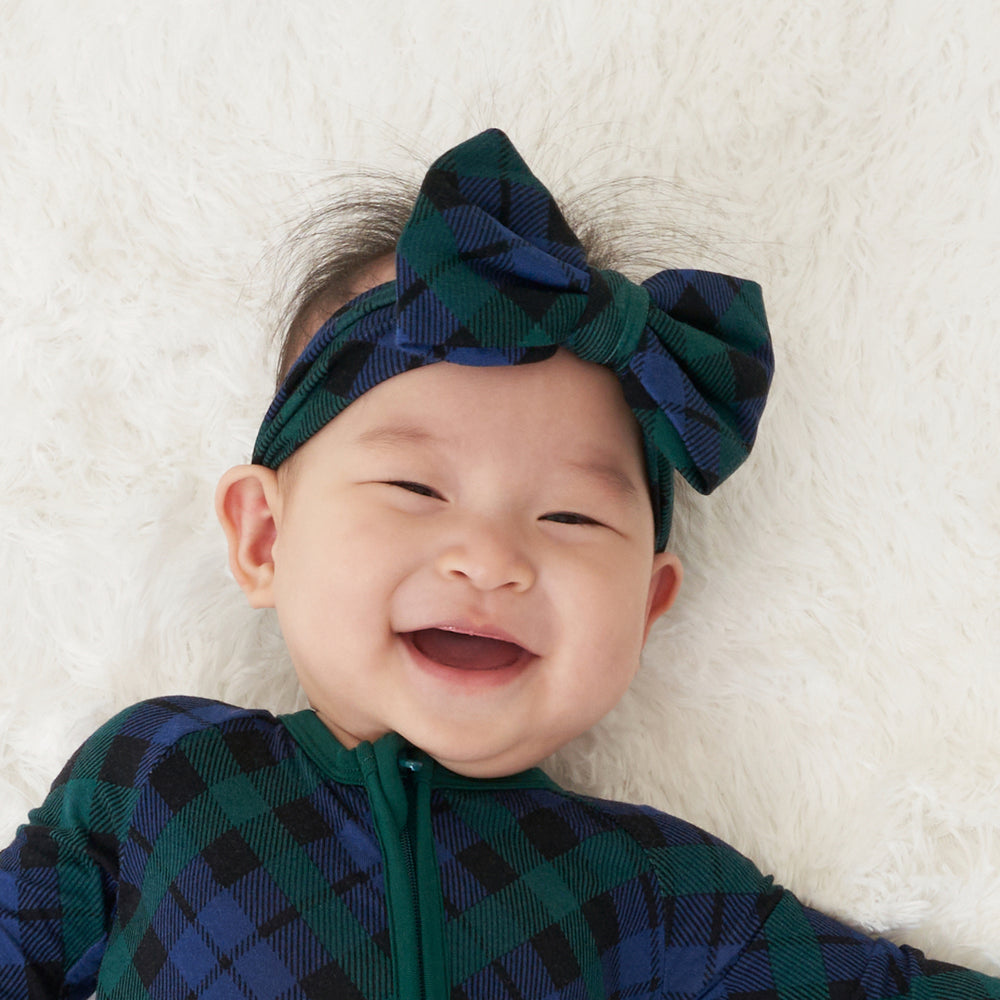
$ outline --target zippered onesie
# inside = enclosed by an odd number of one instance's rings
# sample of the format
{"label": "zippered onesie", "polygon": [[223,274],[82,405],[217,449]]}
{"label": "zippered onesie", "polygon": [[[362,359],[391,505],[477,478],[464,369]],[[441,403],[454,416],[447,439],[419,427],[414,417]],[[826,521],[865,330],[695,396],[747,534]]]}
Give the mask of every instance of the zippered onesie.
{"label": "zippered onesie", "polygon": [[0,860],[0,998],[177,998],[373,998],[452,1000],[575,998],[886,998],[896,996],[1000,999],[1000,981],[926,960],[917,952],[874,940],[803,907],[735,851],[691,825],[651,809],[579,796],[560,789],[538,769],[496,780],[469,779],[448,771],[392,734],[349,751],[341,747],[311,711],[280,717],[200,699],[171,698],[142,703],[116,717],[83,744]]}

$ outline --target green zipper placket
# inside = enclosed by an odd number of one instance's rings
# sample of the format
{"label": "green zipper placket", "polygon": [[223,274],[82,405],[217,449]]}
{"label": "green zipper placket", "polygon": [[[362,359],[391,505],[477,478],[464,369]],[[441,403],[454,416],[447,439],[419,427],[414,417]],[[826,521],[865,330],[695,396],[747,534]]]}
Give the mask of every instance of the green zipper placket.
{"label": "green zipper placket", "polygon": [[[365,787],[371,807],[376,834],[383,854],[388,925],[391,939],[395,1000],[451,1000],[444,946],[444,904],[431,825],[431,791],[494,793],[504,789],[559,789],[553,782],[538,769],[495,779],[473,779],[452,773],[419,750],[410,749],[399,735],[391,732],[373,743],[363,742],[350,751],[342,747],[311,709],[279,717],[296,741],[326,780]],[[330,947],[336,953],[336,941]]]}
{"label": "green zipper placket", "polygon": [[420,751],[404,747],[389,739],[358,746],[358,759],[372,808],[375,828],[385,860],[386,901],[398,1000],[447,1000],[449,994],[443,948],[443,902],[430,822],[431,781],[435,762]]}

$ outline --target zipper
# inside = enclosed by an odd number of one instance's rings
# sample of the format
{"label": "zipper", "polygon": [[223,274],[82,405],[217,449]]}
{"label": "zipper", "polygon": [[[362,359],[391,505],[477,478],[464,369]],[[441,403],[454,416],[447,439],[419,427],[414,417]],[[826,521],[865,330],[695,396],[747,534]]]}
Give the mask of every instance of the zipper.
{"label": "zipper", "polygon": [[444,944],[444,907],[431,822],[431,798],[435,767],[433,760],[405,743],[397,734],[390,734],[373,744],[361,743],[355,753],[369,798],[375,829],[383,855],[388,926],[392,949],[394,1000],[447,1000],[450,994]]}
{"label": "zipper", "polygon": [[426,998],[422,925],[420,911],[420,896],[414,850],[416,839],[416,788],[415,775],[423,768],[423,763],[412,755],[408,747],[399,754],[398,763],[401,772],[406,798],[406,820],[400,836],[411,893],[412,911],[416,936],[416,972],[420,999]]}

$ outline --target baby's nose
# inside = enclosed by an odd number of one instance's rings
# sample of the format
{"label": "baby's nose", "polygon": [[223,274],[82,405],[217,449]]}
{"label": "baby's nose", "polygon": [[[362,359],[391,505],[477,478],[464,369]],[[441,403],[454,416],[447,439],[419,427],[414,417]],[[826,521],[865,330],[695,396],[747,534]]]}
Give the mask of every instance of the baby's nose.
{"label": "baby's nose", "polygon": [[477,589],[484,591],[506,588],[519,592],[529,589],[535,581],[535,570],[526,552],[513,538],[496,531],[470,531],[464,538],[452,541],[443,547],[436,560],[437,571],[449,579],[465,579]]}

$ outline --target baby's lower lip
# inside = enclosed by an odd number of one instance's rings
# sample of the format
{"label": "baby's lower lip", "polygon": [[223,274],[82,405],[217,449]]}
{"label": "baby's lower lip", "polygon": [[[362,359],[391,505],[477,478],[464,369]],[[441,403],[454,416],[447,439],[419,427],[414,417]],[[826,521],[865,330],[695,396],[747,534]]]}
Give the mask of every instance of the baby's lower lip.
{"label": "baby's lower lip", "polygon": [[[463,663],[464,657],[449,655],[448,662],[442,662],[428,654],[445,640],[440,636],[434,637],[427,634],[436,630],[422,630],[417,632],[402,633],[401,636],[414,662],[424,671],[454,684],[479,687],[492,687],[504,684],[521,674],[536,657],[528,651],[511,643],[498,643],[496,652],[484,663],[477,662],[475,656]],[[449,643],[442,648],[448,649]]]}

